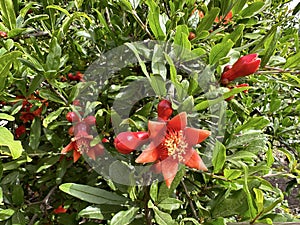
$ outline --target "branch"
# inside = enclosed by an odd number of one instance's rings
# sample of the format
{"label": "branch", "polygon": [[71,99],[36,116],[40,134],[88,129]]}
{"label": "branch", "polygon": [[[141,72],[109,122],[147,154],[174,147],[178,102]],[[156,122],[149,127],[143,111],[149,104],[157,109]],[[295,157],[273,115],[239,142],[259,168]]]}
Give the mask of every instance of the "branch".
{"label": "branch", "polygon": [[258,71],[254,74],[266,74],[270,73],[274,74],[287,73],[296,74],[300,74],[300,71],[295,71],[288,69],[284,69],[276,67],[265,66],[264,68],[268,69],[269,70]]}
{"label": "branch", "polygon": [[150,187],[151,186],[147,186],[144,188],[145,192],[145,199],[144,197],[145,207],[144,205],[145,209],[145,213],[146,225],[152,225],[151,218],[151,212],[148,206],[148,203],[150,199],[150,193],[149,195]]}
{"label": "branch", "polygon": [[44,31],[37,31],[33,33],[29,33],[24,35],[18,36],[13,38],[14,41],[17,41],[21,39],[26,39],[32,37],[50,37],[50,34],[48,32]]}
{"label": "branch", "polygon": [[147,27],[142,21],[138,15],[135,10],[131,10],[133,11],[131,12],[133,16],[139,24],[143,29],[149,36],[152,40],[156,40],[155,39],[150,32]]}
{"label": "branch", "polygon": [[193,201],[190,195],[184,182],[182,178],[181,183],[184,189],[189,202],[189,204],[192,210],[193,215],[197,221],[200,221],[194,206]]}

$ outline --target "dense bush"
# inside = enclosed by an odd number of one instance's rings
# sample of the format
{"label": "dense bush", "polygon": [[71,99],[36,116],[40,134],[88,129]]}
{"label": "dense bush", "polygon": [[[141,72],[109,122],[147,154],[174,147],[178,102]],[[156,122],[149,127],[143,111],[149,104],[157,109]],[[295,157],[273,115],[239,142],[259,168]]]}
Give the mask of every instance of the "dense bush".
{"label": "dense bush", "polygon": [[[287,8],[288,0],[218,0],[204,1],[178,0],[174,1],[136,0],[103,1],[89,0],[62,1],[48,0],[37,2],[21,0],[0,0],[0,143],[1,157],[0,224],[160,224],[225,224],[229,222],[282,222],[299,221],[299,208],[292,207],[286,198],[297,191],[292,200],[299,202],[300,165],[299,157],[300,61],[298,22],[299,3],[292,11]],[[277,183],[283,180],[286,184],[284,188],[279,188]]]}

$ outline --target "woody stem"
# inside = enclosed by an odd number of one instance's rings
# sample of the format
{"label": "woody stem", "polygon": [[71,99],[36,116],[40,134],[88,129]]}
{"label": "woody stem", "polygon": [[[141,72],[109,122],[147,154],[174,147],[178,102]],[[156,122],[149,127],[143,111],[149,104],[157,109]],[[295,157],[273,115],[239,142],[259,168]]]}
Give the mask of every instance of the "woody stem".
{"label": "woody stem", "polygon": [[185,184],[183,180],[182,178],[181,183],[184,189],[189,202],[189,204],[192,210],[193,215],[198,222],[199,220],[199,218],[195,209],[192,198],[191,197]]}

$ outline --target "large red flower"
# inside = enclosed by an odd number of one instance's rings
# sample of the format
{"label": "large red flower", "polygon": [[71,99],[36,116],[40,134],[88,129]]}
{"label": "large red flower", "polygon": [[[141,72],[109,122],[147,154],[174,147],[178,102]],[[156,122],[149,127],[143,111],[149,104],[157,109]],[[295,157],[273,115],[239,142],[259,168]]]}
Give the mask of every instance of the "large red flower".
{"label": "large red flower", "polygon": [[234,80],[240,77],[246,76],[254,73],[257,71],[260,65],[261,60],[262,59],[258,58],[258,54],[248,54],[238,59],[232,66],[233,67],[229,66],[225,67],[224,71],[221,77],[221,83],[226,86],[229,82]]}
{"label": "large red flower", "polygon": [[154,167],[156,172],[162,173],[167,186],[170,187],[173,180],[177,172],[179,163],[185,164],[186,166],[200,170],[207,171],[207,169],[202,160],[193,146],[205,140],[211,133],[210,131],[187,127],[187,114],[184,111],[168,121],[149,121],[148,128],[150,135],[149,137],[150,143],[146,149],[142,152],[136,160],[137,163],[150,163],[155,162]]}

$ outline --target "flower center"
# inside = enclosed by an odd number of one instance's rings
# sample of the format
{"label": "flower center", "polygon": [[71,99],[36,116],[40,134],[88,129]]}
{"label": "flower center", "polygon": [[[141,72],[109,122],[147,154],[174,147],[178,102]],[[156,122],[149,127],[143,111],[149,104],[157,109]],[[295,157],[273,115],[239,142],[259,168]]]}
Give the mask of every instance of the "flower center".
{"label": "flower center", "polygon": [[181,129],[180,131],[168,130],[165,136],[165,138],[163,144],[164,147],[167,151],[167,155],[173,157],[173,159],[177,159],[180,161],[184,162],[184,157],[183,157],[186,153],[186,149],[188,146],[188,145],[183,134],[183,132]]}
{"label": "flower center", "polygon": [[88,152],[88,151],[90,148],[90,140],[88,140],[84,138],[81,138],[76,141],[75,150],[81,154],[85,153],[83,152]]}

